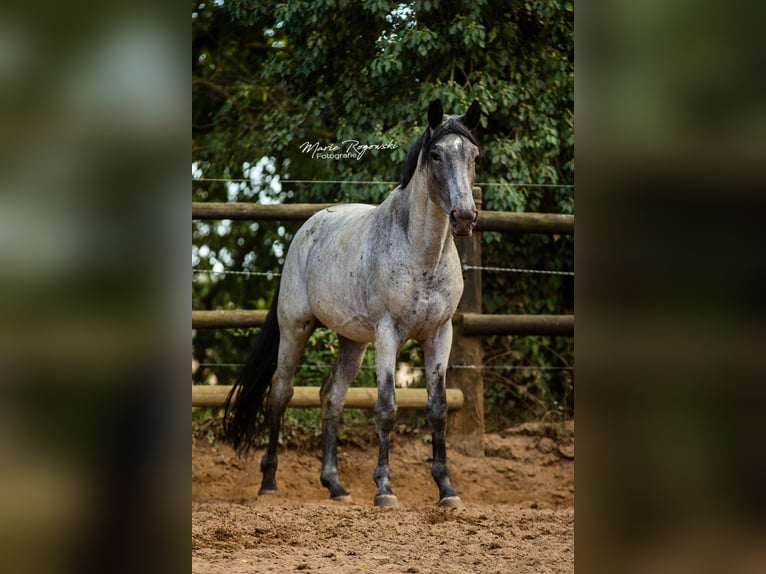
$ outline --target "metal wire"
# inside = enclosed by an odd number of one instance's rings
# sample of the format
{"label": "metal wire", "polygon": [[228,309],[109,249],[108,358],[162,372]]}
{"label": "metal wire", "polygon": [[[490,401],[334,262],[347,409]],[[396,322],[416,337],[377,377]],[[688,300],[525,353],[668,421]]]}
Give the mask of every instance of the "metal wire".
{"label": "metal wire", "polygon": [[523,273],[568,276],[573,276],[576,274],[572,271],[542,270],[534,269],[512,268],[481,266],[475,266],[464,264],[462,268],[465,271],[476,270],[498,272]]}
{"label": "metal wire", "polygon": [[[286,179],[276,179],[280,183],[311,184],[350,184],[373,185],[394,185],[400,183],[397,181],[373,181],[341,180],[308,180]],[[539,188],[574,188],[574,184],[556,184],[534,183],[489,182],[477,182],[473,185],[480,186],[528,187]],[[226,182],[237,183],[242,182],[255,183],[251,179],[241,178],[193,178],[192,182]]]}
{"label": "metal wire", "polygon": [[281,272],[275,272],[267,271],[269,272],[257,271],[242,271],[228,270],[220,271],[209,269],[193,269],[192,274],[200,274],[204,273],[208,274],[229,275],[241,275],[248,276],[253,275],[257,276],[276,277],[281,276]]}
{"label": "metal wire", "polygon": [[[524,365],[447,365],[451,369],[468,369],[491,370],[528,370],[557,371],[562,370],[573,371],[575,367],[567,366],[546,366]],[[242,367],[245,363],[199,363],[198,367],[218,367],[237,368]],[[311,369],[330,369],[335,365],[327,364],[299,364],[296,368]],[[409,369],[414,370],[425,370],[424,366],[410,366]],[[375,369],[375,366],[367,365],[362,365],[360,369]]]}
{"label": "metal wire", "polygon": [[[475,266],[464,264],[462,267],[464,271],[479,270],[483,271],[500,272],[538,274],[565,276],[573,276],[576,274],[572,271],[542,270],[536,269],[510,268],[483,266]],[[226,270],[220,271],[209,269],[196,269],[191,271],[194,274],[201,274],[232,275],[278,277],[281,276],[281,272],[245,271]]]}

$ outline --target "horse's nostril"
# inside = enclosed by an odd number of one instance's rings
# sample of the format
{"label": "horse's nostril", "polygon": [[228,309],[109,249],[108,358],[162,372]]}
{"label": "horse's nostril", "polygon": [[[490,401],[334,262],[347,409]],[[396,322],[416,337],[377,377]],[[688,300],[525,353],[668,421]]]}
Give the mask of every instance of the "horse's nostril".
{"label": "horse's nostril", "polygon": [[477,221],[479,216],[478,211],[474,211],[473,222],[475,225]]}
{"label": "horse's nostril", "polygon": [[452,210],[449,215],[450,221],[451,224],[455,224],[457,223],[457,219],[455,210]]}

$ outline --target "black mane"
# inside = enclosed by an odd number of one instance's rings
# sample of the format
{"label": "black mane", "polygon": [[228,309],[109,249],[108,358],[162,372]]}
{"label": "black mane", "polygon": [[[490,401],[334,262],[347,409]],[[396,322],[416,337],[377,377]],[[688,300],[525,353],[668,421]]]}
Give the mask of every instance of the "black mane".
{"label": "black mane", "polygon": [[448,119],[433,131],[429,126],[425,130],[414,143],[409,150],[405,159],[399,184],[402,189],[407,186],[415,172],[421,152],[424,148],[427,154],[436,142],[448,134],[452,133],[457,134],[465,138],[478,147],[480,147],[479,142],[467,127],[462,123],[461,118],[456,116]]}

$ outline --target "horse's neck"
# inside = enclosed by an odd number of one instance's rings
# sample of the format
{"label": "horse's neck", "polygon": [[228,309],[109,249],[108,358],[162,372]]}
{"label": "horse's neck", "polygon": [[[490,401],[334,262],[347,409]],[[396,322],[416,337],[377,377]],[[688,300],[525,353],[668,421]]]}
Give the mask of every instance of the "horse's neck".
{"label": "horse's neck", "polygon": [[427,184],[423,179],[420,170],[416,170],[405,191],[407,197],[409,210],[407,233],[410,245],[414,248],[412,253],[421,259],[425,266],[436,267],[442,258],[446,245],[451,240],[448,215],[438,206],[433,203],[429,197]]}

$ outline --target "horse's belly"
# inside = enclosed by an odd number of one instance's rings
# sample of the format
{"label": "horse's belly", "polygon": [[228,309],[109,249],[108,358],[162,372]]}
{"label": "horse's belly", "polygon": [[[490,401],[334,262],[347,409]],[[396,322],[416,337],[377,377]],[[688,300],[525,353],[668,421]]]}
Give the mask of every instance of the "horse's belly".
{"label": "horse's belly", "polygon": [[360,342],[374,342],[375,321],[366,311],[353,303],[354,297],[349,294],[344,297],[340,290],[328,288],[315,291],[310,298],[310,303],[314,314],[321,323],[326,327],[349,339]]}
{"label": "horse's belly", "polygon": [[308,284],[309,303],[313,313],[324,326],[335,331],[340,335],[349,339],[360,342],[373,342],[374,338],[376,319],[369,311],[363,280],[355,280],[348,270],[342,272],[335,266],[316,271]]}
{"label": "horse's belly", "polygon": [[341,323],[336,323],[332,325],[324,324],[336,332],[341,336],[354,341],[366,343],[373,343],[375,339],[375,332],[374,327],[370,328],[367,323],[365,318],[355,318],[353,317]]}

